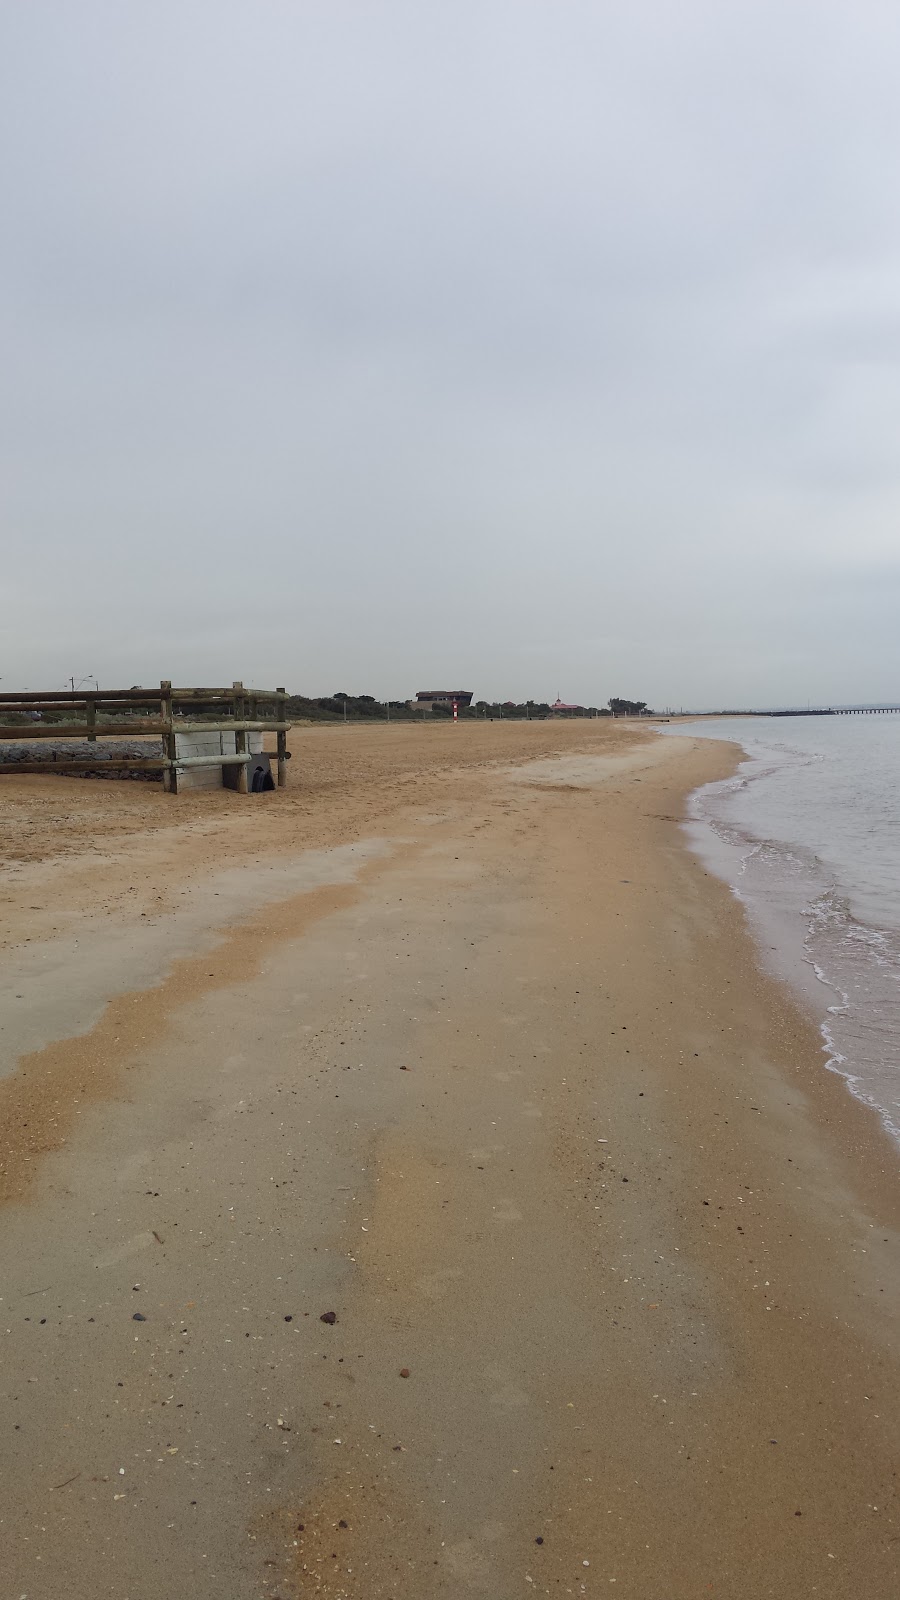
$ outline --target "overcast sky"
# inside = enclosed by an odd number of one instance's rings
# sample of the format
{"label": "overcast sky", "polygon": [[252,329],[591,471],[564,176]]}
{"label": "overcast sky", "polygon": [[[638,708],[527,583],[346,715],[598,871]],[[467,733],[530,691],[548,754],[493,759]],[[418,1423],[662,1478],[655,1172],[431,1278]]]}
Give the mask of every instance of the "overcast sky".
{"label": "overcast sky", "polygon": [[687,707],[881,698],[900,695],[900,11],[893,0],[307,0],[0,0],[0,328],[2,332],[2,688],[46,688],[95,673],[102,684],[224,682],[405,697],[424,687],[466,687],[485,697],[603,701],[616,694]]}

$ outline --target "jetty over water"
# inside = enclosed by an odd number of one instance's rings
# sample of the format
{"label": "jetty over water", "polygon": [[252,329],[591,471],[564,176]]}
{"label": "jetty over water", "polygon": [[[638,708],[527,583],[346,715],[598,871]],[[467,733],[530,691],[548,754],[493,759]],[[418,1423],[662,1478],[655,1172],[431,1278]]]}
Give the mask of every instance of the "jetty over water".
{"label": "jetty over water", "polygon": [[804,717],[813,716],[895,714],[900,713],[900,705],[886,705],[882,706],[835,707],[823,708],[804,708],[770,711],[762,714],[772,717]]}

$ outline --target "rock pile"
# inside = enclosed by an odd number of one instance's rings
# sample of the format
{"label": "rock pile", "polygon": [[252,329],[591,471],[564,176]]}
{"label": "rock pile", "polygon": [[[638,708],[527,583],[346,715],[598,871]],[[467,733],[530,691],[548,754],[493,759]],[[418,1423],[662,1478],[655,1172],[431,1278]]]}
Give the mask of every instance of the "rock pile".
{"label": "rock pile", "polygon": [[[4,768],[25,762],[46,765],[48,771],[70,776],[161,781],[162,774],[158,771],[124,769],[107,765],[111,758],[152,759],[163,754],[162,739],[139,739],[106,740],[95,743],[77,740],[28,740],[0,743],[0,767]],[[91,761],[90,769],[74,772],[69,769],[64,758]]]}

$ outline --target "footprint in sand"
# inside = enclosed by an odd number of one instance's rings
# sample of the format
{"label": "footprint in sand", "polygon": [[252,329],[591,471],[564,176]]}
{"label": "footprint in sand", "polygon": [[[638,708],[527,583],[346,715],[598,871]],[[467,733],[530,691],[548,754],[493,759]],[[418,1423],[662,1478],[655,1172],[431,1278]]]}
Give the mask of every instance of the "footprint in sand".
{"label": "footprint in sand", "polygon": [[423,1277],[417,1281],[416,1288],[427,1299],[435,1300],[443,1298],[447,1293],[453,1282],[461,1277],[463,1273],[458,1269],[445,1269]]}
{"label": "footprint in sand", "polygon": [[530,1396],[524,1391],[511,1384],[507,1384],[490,1396],[490,1404],[495,1408],[510,1411],[520,1409],[530,1404]]}
{"label": "footprint in sand", "polygon": [[151,1159],[151,1150],[144,1148],[134,1153],[116,1166],[116,1178],[121,1184],[126,1184],[135,1179]]}
{"label": "footprint in sand", "polygon": [[219,1107],[214,1114],[214,1120],[219,1121],[228,1119],[236,1115],[247,1113],[252,1109],[252,1102],[243,1096],[238,1100]]}
{"label": "footprint in sand", "polygon": [[507,1528],[506,1524],[498,1520],[493,1520],[484,1524],[480,1531],[480,1535],[483,1541],[488,1542],[496,1541],[504,1537],[507,1532]]}
{"label": "footprint in sand", "polygon": [[454,1578],[472,1588],[484,1590],[491,1586],[491,1570],[490,1565],[473,1540],[465,1539],[446,1549],[443,1554],[445,1563],[449,1568]]}
{"label": "footprint in sand", "polygon": [[103,1268],[113,1266],[126,1259],[158,1243],[152,1231],[145,1231],[134,1236],[96,1258],[94,1262],[95,1268]]}

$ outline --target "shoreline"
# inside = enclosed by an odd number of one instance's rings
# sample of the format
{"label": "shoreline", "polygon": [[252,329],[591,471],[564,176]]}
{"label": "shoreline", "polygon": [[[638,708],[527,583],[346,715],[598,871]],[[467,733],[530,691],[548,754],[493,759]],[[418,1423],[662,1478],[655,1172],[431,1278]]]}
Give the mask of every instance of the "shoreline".
{"label": "shoreline", "polygon": [[[605,728],[483,734],[463,746],[452,739],[309,738],[308,790],[255,815],[191,807],[159,817],[149,841],[126,834],[134,798],[109,823],[116,844],[103,886],[80,852],[62,856],[56,938],[88,907],[81,937],[139,920],[152,889],[170,917],[192,869],[206,888],[221,838],[242,844],[250,874],[280,851],[323,850],[319,886],[252,908],[195,956],[178,956],[158,989],[122,991],[91,1030],[33,1054],[36,1083],[54,1051],[61,1081],[77,1061],[83,1099],[57,1138],[59,1106],[44,1106],[28,1199],[5,1206],[2,1262],[13,1429],[2,1512],[15,1583],[30,1596],[166,1596],[173,1561],[191,1593],[413,1600],[522,1593],[717,1594],[735,1600],[894,1595],[898,1568],[890,1463],[898,1416],[897,1152],[878,1122],[823,1063],[816,1026],[761,964],[743,906],[695,857],[680,827],[689,793],[736,762],[735,747]],[[328,885],[328,852],[367,839],[385,844],[347,879]],[[4,890],[24,904],[47,869],[21,866]],[[30,1388],[38,1336],[51,1374]],[[46,903],[35,899],[31,937],[48,931]],[[335,752],[345,762],[340,793],[329,770]]]}
{"label": "shoreline", "polygon": [[[838,893],[840,903],[846,903],[856,931],[878,941],[897,937],[852,905],[852,889],[846,870],[840,883],[833,867],[813,879],[813,866],[807,865],[805,879],[787,884],[773,877],[771,867],[759,872],[760,857],[774,850],[790,863],[796,851],[816,862],[812,846],[795,838],[766,831],[759,822],[737,821],[726,809],[731,783],[728,777],[703,786],[689,797],[684,831],[700,861],[725,883],[745,911],[748,929],[757,947],[765,971],[791,991],[800,1008],[817,1021],[825,1070],[839,1077],[854,1100],[876,1115],[900,1157],[900,1126],[897,1103],[879,1070],[879,1057],[866,1052],[859,1030],[880,999],[871,987],[874,969],[863,992],[852,993],[854,973],[840,970],[840,953],[813,950],[813,905],[823,897]],[[743,790],[796,763],[797,751],[761,746],[754,736],[749,743],[728,729],[722,738],[742,754],[737,770],[746,769],[738,785]],[[853,1013],[855,1036],[843,1036],[847,1013]]]}

